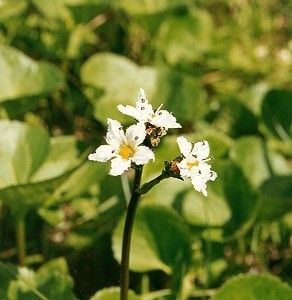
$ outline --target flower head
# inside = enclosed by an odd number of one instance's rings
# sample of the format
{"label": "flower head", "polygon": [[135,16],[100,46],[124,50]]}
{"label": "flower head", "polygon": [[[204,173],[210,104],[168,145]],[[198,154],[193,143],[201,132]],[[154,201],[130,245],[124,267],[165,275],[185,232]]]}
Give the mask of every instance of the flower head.
{"label": "flower head", "polygon": [[171,113],[166,110],[161,109],[162,105],[161,104],[157,110],[153,110],[152,105],[148,103],[145,92],[141,87],[137,97],[136,106],[132,106],[128,105],[125,106],[120,104],[117,107],[119,111],[126,115],[132,116],[133,117],[140,122],[148,123],[157,127],[161,127],[165,129],[174,128],[181,128],[181,125],[177,122],[175,117]]}
{"label": "flower head", "polygon": [[106,135],[106,139],[107,145],[102,145],[98,147],[94,153],[89,155],[88,158],[90,160],[103,162],[111,160],[111,166],[110,175],[116,176],[120,175],[130,167],[132,162],[138,165],[143,165],[149,162],[151,159],[154,160],[154,154],[148,147],[141,145],[144,140],[146,135],[145,124],[140,122],[127,128],[125,133],[123,128],[119,122],[115,120],[109,119],[107,120],[108,126],[108,130]]}
{"label": "flower head", "polygon": [[207,187],[206,182],[210,180],[214,181],[217,177],[217,173],[211,170],[211,166],[207,162],[211,159],[209,156],[209,145],[207,141],[202,141],[195,144],[194,145],[185,138],[183,137],[178,137],[177,140],[178,145],[183,157],[182,161],[176,164],[180,171],[180,175],[183,177],[187,177],[191,178],[192,183],[195,189],[196,190],[203,193],[207,197]]}

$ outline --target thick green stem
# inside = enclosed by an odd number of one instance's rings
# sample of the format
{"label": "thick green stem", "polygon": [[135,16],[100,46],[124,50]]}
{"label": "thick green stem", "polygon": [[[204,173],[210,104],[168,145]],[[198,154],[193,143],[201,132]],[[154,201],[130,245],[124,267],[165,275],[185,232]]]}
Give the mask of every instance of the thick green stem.
{"label": "thick green stem", "polygon": [[20,216],[22,217],[18,217],[16,224],[16,238],[18,254],[18,261],[20,266],[24,266],[25,265],[26,251],[26,243],[25,224],[25,216]]}
{"label": "thick green stem", "polygon": [[135,215],[137,208],[139,200],[141,196],[137,191],[139,188],[141,182],[142,172],[142,168],[140,169],[136,169],[135,177],[132,192],[131,198],[128,207],[126,217],[123,234],[122,251],[121,269],[120,288],[120,300],[128,300],[129,276],[129,259],[130,249],[132,230],[134,222]]}

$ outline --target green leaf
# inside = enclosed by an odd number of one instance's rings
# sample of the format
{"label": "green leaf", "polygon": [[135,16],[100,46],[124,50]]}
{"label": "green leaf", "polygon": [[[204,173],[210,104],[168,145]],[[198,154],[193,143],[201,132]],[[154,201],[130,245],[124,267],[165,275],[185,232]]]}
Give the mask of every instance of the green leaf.
{"label": "green leaf", "polygon": [[118,0],[115,4],[120,8],[124,10],[125,10],[125,12],[131,15],[142,15],[155,14],[169,9],[174,8],[179,5],[181,5],[181,0],[167,0],[169,1],[161,0],[152,1],[138,0]]}
{"label": "green leaf", "polygon": [[12,281],[10,284],[7,295],[10,300],[36,300],[40,299],[40,295],[47,299],[62,300],[75,300],[76,298],[72,292],[73,288],[73,282],[71,278],[68,273],[68,269],[66,261],[62,258],[57,258],[43,265],[36,273],[26,268],[21,268],[18,273],[17,280]]}
{"label": "green leaf", "polygon": [[[95,108],[95,117],[101,122],[106,123],[107,118],[110,117],[124,122],[130,119],[121,114],[116,107],[119,104],[128,104],[135,105],[136,100],[140,87],[144,88],[148,98],[151,99],[153,94],[156,77],[156,71],[150,67],[139,67],[134,63],[125,57],[109,53],[99,53],[90,57],[83,65],[81,71],[81,78],[84,83],[92,88],[104,92],[98,100],[96,94],[92,94],[92,89],[89,96]],[[157,102],[152,103],[157,105],[161,104]]]}
{"label": "green leaf", "polygon": [[[99,291],[94,295],[89,299],[91,300],[119,300],[120,298],[120,288],[118,287],[109,287],[111,288],[106,288]],[[133,291],[129,290],[128,299],[129,300],[139,300],[140,298],[140,297],[136,295]]]}
{"label": "green leaf", "polygon": [[[140,208],[137,213],[135,220],[132,237],[130,261],[130,269],[137,272],[145,272],[153,270],[162,270],[167,273],[171,273],[173,269],[178,262],[182,265],[189,265],[191,259],[190,238],[188,231],[181,219],[174,212],[174,211],[162,206],[153,206],[147,205]],[[119,223],[114,232],[113,239],[113,249],[115,258],[120,262],[121,256],[122,235],[124,224],[124,218]]]}
{"label": "green leaf", "polygon": [[25,0],[2,0],[0,6],[0,21],[6,20],[13,17],[17,16],[23,12],[26,9],[27,5],[27,1]]}
{"label": "green leaf", "polygon": [[0,67],[1,71],[0,76],[0,102],[31,96],[47,94],[54,90],[59,89],[64,83],[64,79],[62,73],[54,66],[41,62],[36,62],[18,50],[4,45],[0,45]]}
{"label": "green leaf", "polygon": [[267,146],[264,141],[259,138],[255,136],[247,136],[241,138],[237,140],[231,152],[231,156],[241,167],[247,179],[252,183],[254,187],[259,187],[264,181],[272,176],[271,172],[276,174],[281,175],[289,173],[289,168],[284,158],[280,155],[269,150]]}
{"label": "green leaf", "polygon": [[258,200],[256,194],[245,177],[241,169],[234,163],[230,161],[215,161],[212,165],[213,169],[217,172],[218,176],[215,181],[210,184],[209,185],[210,190],[225,200],[231,212],[231,217],[228,222],[223,225],[223,237],[228,239],[243,234],[253,223],[255,219]]}
{"label": "green leaf", "polygon": [[50,139],[50,148],[45,160],[41,166],[33,176],[32,175],[31,181],[34,182],[43,181],[51,178],[60,176],[62,174],[77,165],[80,161],[78,147],[76,138],[73,136],[60,136],[58,137],[54,137]]}
{"label": "green leaf", "polygon": [[193,9],[189,15],[176,16],[172,16],[166,19],[161,25],[156,41],[157,48],[162,52],[168,62],[171,64],[185,63],[201,61],[211,44],[212,24],[212,20],[208,12],[203,10]]}
{"label": "green leaf", "polygon": [[263,120],[266,126],[274,136],[280,139],[284,140],[291,139],[292,135],[292,127],[291,108],[292,90],[270,90],[266,95],[263,101],[262,106],[262,114]]}
{"label": "green leaf", "polygon": [[[66,181],[71,174],[81,162],[76,139],[73,137],[60,137],[49,140],[49,136],[43,129],[15,121],[0,121],[0,133],[1,137],[0,144],[0,162],[1,166],[0,171],[0,199],[12,207],[17,212],[28,207],[34,206],[38,206],[48,198],[53,196],[53,192],[63,183]],[[84,188],[84,184],[79,187]]]}
{"label": "green leaf", "polygon": [[193,122],[201,118],[208,110],[208,105],[206,92],[202,88],[198,78],[194,76],[177,71],[171,68],[162,67],[158,69],[154,99],[160,99],[161,103],[163,103],[163,108],[164,108],[172,112],[177,119],[179,123],[188,122]]}
{"label": "green leaf", "polygon": [[261,207],[259,217],[261,219],[267,220],[271,220],[276,219],[281,217],[287,213],[292,211],[292,175],[286,176],[273,177],[265,182],[261,185],[260,190]]}
{"label": "green leaf", "polygon": [[261,300],[263,299],[268,300],[288,300],[292,298],[292,289],[288,285],[283,283],[276,277],[271,275],[255,274],[250,274],[248,275],[239,275],[226,282],[218,291],[212,299],[213,300],[248,300],[246,299]]}
{"label": "green leaf", "polygon": [[237,100],[233,98],[227,98],[229,99],[224,99],[219,112],[218,116],[214,122],[215,127],[232,137],[237,137],[242,135],[253,134],[258,132],[257,127],[257,120],[255,116],[244,104]]}
{"label": "green leaf", "polygon": [[182,213],[184,218],[189,224],[197,226],[221,226],[228,222],[231,217],[231,212],[229,207],[223,198],[217,194],[210,192],[208,193],[208,197],[203,196],[202,194],[197,192],[193,190],[191,190],[184,195],[184,199],[182,209]]}
{"label": "green leaf", "polygon": [[1,166],[0,171],[0,188],[3,188],[12,185],[27,183],[31,178],[34,173],[40,166],[43,162],[47,154],[49,147],[49,137],[45,130],[16,121],[10,121],[0,120],[0,134],[1,138],[0,143],[0,162]]}

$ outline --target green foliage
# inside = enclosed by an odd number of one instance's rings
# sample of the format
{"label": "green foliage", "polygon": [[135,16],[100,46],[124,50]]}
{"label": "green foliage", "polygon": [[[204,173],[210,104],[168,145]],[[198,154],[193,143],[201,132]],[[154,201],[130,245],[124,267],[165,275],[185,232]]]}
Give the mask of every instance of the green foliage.
{"label": "green foliage", "polygon": [[38,299],[53,299],[60,300],[58,299],[74,300],[77,298],[72,294],[73,283],[71,278],[68,274],[68,269],[66,261],[62,258],[57,258],[45,264],[36,272],[24,267],[20,268],[16,271],[12,266],[2,264],[1,281],[10,276],[10,278],[15,278],[3,290],[3,297],[10,300],[31,299],[31,300]]}
{"label": "green foliage", "polygon": [[[160,174],[165,160],[170,161],[180,155],[176,140],[181,134],[192,141],[207,140],[214,158],[210,163],[219,176],[214,182],[208,182],[208,198],[194,191],[189,180],[166,179],[141,198],[132,238],[130,300],[173,299],[205,299],[215,293],[214,299],[290,299],[291,290],[278,279],[269,275],[241,275],[229,280],[233,276],[250,271],[266,271],[291,284],[291,260],[289,256],[292,229],[291,168],[292,147],[291,138],[291,42],[287,12],[290,7],[287,1],[261,1],[117,0],[1,0],[0,5],[0,264],[0,299],[118,299],[119,289],[106,287],[118,285],[121,242],[125,210],[133,178],[132,171],[122,178],[108,176],[109,163],[85,162],[87,155],[103,142],[107,118],[117,119],[126,126],[135,122],[133,118],[120,114],[116,108],[117,104],[134,105],[139,88],[145,89],[148,99],[156,110],[161,104],[176,117],[183,129],[169,130],[155,151],[155,161],[144,166],[142,182],[147,182]],[[15,237],[16,222],[22,217],[26,223],[27,269],[20,269],[15,263],[18,252]],[[55,259],[61,255],[66,256],[69,268],[64,259]]]}
{"label": "green foliage", "polygon": [[[99,291],[93,296],[89,299],[92,300],[118,300],[119,298],[119,288],[115,287],[110,287],[112,288],[107,288]],[[129,293],[129,300],[139,300],[140,298],[134,292],[130,290]]]}
{"label": "green foliage", "polygon": [[280,281],[277,277],[269,275],[240,275],[231,279],[223,285],[212,299],[213,300],[227,300],[236,299],[240,300],[247,299],[263,299],[272,300],[276,299],[283,300],[290,299],[292,296],[292,288]]}
{"label": "green foliage", "polygon": [[[138,272],[145,272],[159,269],[167,273],[171,273],[176,264],[189,264],[191,259],[190,242],[190,237],[187,229],[180,218],[172,211],[163,206],[149,206],[147,205],[140,208],[135,219],[135,224],[132,237],[133,245],[131,249],[130,264],[131,270]],[[123,230],[124,220],[122,219],[116,229],[113,236],[113,248],[116,259],[120,261],[121,257],[122,236]]]}

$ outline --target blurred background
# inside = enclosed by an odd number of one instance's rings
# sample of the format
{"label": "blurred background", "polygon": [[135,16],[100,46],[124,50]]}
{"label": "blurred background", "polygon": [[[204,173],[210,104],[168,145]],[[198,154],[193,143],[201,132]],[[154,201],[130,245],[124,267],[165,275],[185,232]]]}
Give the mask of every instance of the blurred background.
{"label": "blurred background", "polygon": [[116,106],[121,103],[134,105],[139,88],[143,88],[154,108],[163,103],[165,109],[172,111],[183,128],[169,131],[157,149],[155,162],[146,166],[143,178],[144,183],[161,172],[164,160],[173,160],[179,153],[176,143],[176,135],[183,135],[195,142],[204,139],[209,141],[213,157],[212,167],[218,174],[217,181],[208,183],[208,199],[194,191],[190,183],[171,179],[163,181],[141,200],[132,241],[131,264],[131,300],[172,299],[292,299],[291,289],[287,285],[292,283],[292,177],[291,168],[292,146],[292,81],[291,1],[281,0],[254,1],[242,0],[49,0],[0,0],[0,299],[77,299],[108,300],[117,299],[117,290],[101,290],[119,284],[119,266],[123,217],[127,204],[133,173],[120,177],[108,177],[108,164],[86,162],[87,155],[103,142],[108,116],[128,126],[134,120],[118,112]]}

